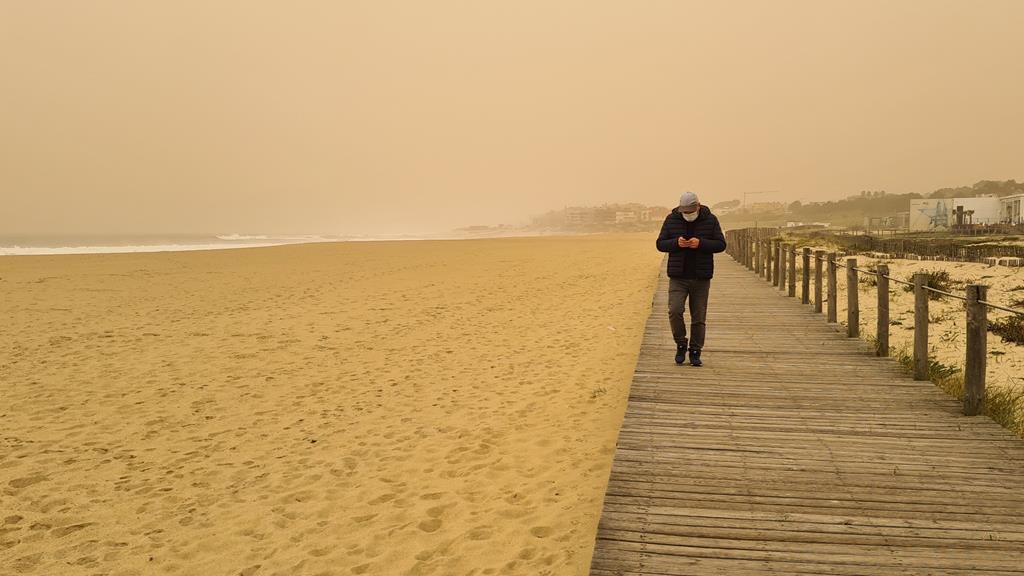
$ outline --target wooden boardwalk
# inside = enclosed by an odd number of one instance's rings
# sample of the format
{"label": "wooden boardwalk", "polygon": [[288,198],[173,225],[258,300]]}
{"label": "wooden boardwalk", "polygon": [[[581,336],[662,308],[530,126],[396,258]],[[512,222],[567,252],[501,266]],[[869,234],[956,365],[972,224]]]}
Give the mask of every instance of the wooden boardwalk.
{"label": "wooden boardwalk", "polygon": [[927,382],[913,381],[892,360],[874,357],[866,343],[847,338],[810,308],[788,297],[728,257],[719,256],[711,291],[704,367],[676,366],[667,315],[667,279],[662,274],[647,325],[604,503],[591,570],[592,575],[789,574],[898,575],[1024,574],[1024,442],[983,416],[963,417],[960,403]]}

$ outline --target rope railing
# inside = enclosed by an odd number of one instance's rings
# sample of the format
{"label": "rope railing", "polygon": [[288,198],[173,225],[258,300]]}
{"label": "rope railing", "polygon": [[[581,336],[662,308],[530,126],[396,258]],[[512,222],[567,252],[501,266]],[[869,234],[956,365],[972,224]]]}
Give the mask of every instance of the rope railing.
{"label": "rope railing", "polygon": [[[866,274],[876,278],[878,305],[876,336],[876,356],[889,356],[889,281],[914,288],[914,320],[913,371],[915,379],[927,381],[930,361],[928,355],[929,293],[964,301],[967,305],[967,353],[964,371],[965,389],[963,412],[969,416],[980,413],[984,396],[987,349],[988,308],[1024,316],[1024,311],[995,304],[986,300],[987,287],[979,284],[968,285],[963,296],[927,285],[927,273],[915,273],[911,283],[891,276],[887,264],[878,264],[874,270],[859,267],[855,256],[842,259],[834,252],[829,253],[804,246],[799,252],[795,244],[783,241],[778,229],[764,229],[755,228],[728,231],[729,254],[782,292],[788,290],[788,296],[796,297],[797,256],[802,255],[801,286],[801,302],[811,304],[811,264],[813,260],[814,312],[825,313],[828,323],[837,324],[838,269],[845,269],[847,280],[847,337],[860,337],[859,274]],[[827,310],[822,306],[823,300],[827,301]]]}
{"label": "rope railing", "polygon": [[[995,309],[1018,315],[1024,315],[1024,310],[1010,308],[985,301],[980,301],[979,303]],[[852,269],[862,273],[869,274],[873,276],[877,276],[877,271],[873,270],[854,267],[852,268],[842,261],[841,263],[837,258],[836,263],[837,268]],[[929,291],[945,296],[961,300],[966,301],[966,297],[937,289],[926,285],[924,288]],[[883,275],[884,278],[902,285],[912,286],[915,284],[897,278],[893,276]],[[820,262],[827,262],[829,258],[815,255],[810,258]],[[799,253],[794,249],[785,250],[783,254],[790,255],[798,255]]]}
{"label": "rope railing", "polygon": [[923,288],[928,291],[950,297],[962,300],[967,302],[967,298],[948,292],[925,285]]}
{"label": "rope railing", "polygon": [[978,302],[992,308],[1011,313],[1024,316],[1024,311],[1009,308],[999,305],[982,300]]}

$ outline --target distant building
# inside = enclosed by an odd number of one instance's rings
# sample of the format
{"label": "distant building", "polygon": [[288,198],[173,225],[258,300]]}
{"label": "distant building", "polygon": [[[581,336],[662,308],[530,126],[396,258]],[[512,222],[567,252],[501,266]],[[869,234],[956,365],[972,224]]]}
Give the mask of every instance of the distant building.
{"label": "distant building", "polygon": [[909,226],[910,212],[899,212],[886,216],[864,217],[864,227],[868,229],[885,230],[907,230]]}
{"label": "distant building", "polygon": [[1001,199],[994,197],[970,198],[920,199],[910,200],[909,231],[947,230],[953,227],[974,224],[997,224],[1000,220],[1000,211]]}
{"label": "distant building", "polygon": [[870,230],[873,229],[884,229],[888,230],[897,228],[897,220],[895,215],[891,215],[889,216],[866,216],[864,219],[864,227]]}
{"label": "distant building", "polygon": [[638,222],[638,215],[636,211],[615,211],[615,223],[632,222]]}
{"label": "distant building", "polygon": [[999,219],[1000,223],[1014,225],[1019,225],[1024,224],[1024,216],[1022,212],[1022,207],[1024,207],[1024,194],[1019,194],[1004,197],[999,200],[1000,204],[1000,214]]}
{"label": "distant building", "polygon": [[567,224],[580,225],[594,222],[596,218],[596,214],[593,208],[579,207],[570,207],[565,209],[565,221]]}

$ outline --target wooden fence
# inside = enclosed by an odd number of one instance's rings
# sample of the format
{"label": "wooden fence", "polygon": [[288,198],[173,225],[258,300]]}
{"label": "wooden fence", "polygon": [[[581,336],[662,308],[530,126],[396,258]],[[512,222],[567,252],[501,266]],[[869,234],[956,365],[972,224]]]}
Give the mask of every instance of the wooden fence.
{"label": "wooden fence", "polygon": [[850,251],[880,253],[889,258],[973,262],[985,262],[989,259],[1008,258],[1024,259],[1024,245],[992,244],[963,245],[952,238],[943,239],[914,237],[882,237],[860,233],[815,230],[794,232],[812,239],[836,240]]}
{"label": "wooden fence", "polygon": [[[856,257],[848,257],[841,263],[835,252],[815,251],[805,247],[800,250],[778,236],[778,228],[748,228],[727,231],[728,254],[790,297],[797,296],[797,276],[796,257],[801,256],[800,293],[801,303],[809,304],[813,280],[814,312],[822,313],[823,290],[828,290],[824,300],[827,304],[826,317],[828,323],[837,323],[837,299],[838,269],[844,267],[847,286],[847,337],[860,337],[859,289],[858,284],[860,274],[872,275],[876,278],[877,298],[876,356],[889,356],[889,282],[912,286],[915,295],[913,365],[914,379],[928,380],[929,292],[966,301],[966,349],[963,409],[965,415],[979,415],[984,400],[987,356],[988,309],[993,308],[1020,315],[1024,312],[986,302],[987,287],[980,284],[968,285],[963,296],[933,288],[927,284],[927,274],[917,273],[909,283],[890,276],[887,265],[879,265],[873,270],[859,268]],[[811,279],[812,259],[814,275]]]}

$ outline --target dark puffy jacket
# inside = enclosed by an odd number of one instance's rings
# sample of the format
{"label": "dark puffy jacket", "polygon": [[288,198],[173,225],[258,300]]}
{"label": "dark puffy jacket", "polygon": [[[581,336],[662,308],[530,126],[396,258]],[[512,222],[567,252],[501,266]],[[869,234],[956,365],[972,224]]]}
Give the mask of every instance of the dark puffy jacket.
{"label": "dark puffy jacket", "polygon": [[[698,279],[712,279],[714,271],[713,254],[726,250],[726,241],[717,218],[708,207],[702,205],[699,209],[697,219],[693,222],[686,222],[679,211],[678,207],[672,209],[671,213],[666,217],[655,245],[659,251],[669,253],[667,268],[667,276],[681,278],[683,274],[684,262],[686,258],[695,258],[694,269]],[[678,247],[678,237],[686,239],[696,237],[701,240],[697,249]]]}

